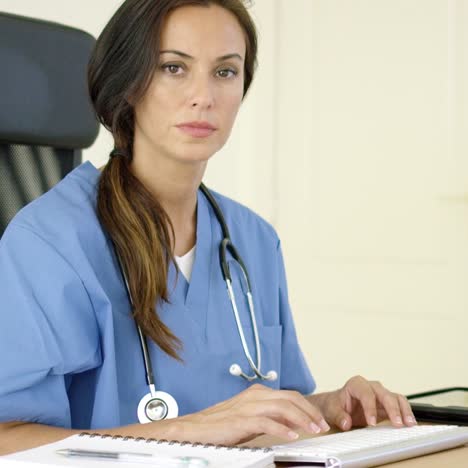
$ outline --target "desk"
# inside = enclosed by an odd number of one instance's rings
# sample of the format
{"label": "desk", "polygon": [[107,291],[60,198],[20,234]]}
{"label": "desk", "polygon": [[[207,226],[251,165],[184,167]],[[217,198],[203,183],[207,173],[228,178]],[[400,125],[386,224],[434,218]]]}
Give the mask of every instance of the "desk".
{"label": "desk", "polygon": [[[387,468],[468,468],[468,446],[461,447],[428,455],[383,465]],[[247,446],[267,447],[273,445],[277,445],[285,443],[285,442],[279,439],[267,436],[262,436],[242,445]],[[294,464],[278,463],[275,465],[279,468],[286,468],[289,466],[294,466]],[[302,440],[308,436],[301,436]]]}

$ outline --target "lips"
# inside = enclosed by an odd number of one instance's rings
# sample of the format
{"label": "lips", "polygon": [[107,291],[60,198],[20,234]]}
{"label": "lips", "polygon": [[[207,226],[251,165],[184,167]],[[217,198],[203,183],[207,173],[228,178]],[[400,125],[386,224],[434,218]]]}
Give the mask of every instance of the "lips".
{"label": "lips", "polygon": [[205,138],[213,134],[217,129],[213,125],[208,122],[187,122],[177,125],[177,126],[182,132],[196,138]]}

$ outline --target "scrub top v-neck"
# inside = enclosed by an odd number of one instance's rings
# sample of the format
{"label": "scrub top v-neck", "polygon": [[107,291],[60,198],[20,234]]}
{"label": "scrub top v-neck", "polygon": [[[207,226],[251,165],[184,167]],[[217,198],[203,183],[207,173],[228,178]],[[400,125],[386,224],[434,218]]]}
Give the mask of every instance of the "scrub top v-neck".
{"label": "scrub top v-neck", "polygon": [[195,256],[196,248],[194,245],[188,252],[181,256],[175,256],[175,260],[180,271],[183,275],[187,282],[190,282],[193,266]]}

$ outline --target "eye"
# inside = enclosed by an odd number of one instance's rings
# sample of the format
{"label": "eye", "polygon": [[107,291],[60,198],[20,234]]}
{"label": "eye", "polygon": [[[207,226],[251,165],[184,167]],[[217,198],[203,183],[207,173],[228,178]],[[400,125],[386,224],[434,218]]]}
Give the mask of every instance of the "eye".
{"label": "eye", "polygon": [[175,64],[166,64],[161,67],[163,71],[168,72],[166,73],[174,75],[178,75],[183,71],[183,67],[181,65]]}
{"label": "eye", "polygon": [[237,75],[238,73],[236,70],[232,69],[221,69],[216,72],[216,74],[218,77],[226,79],[226,78],[230,78]]}

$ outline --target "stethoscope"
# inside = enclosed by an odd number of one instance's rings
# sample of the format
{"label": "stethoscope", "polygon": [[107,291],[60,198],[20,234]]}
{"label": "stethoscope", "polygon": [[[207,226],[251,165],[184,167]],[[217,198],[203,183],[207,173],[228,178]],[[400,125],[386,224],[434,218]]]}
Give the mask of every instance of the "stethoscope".
{"label": "stethoscope", "polygon": [[[200,189],[209,202],[222,229],[223,237],[219,247],[219,257],[221,269],[226,286],[243,350],[253,374],[249,375],[242,370],[239,364],[233,363],[229,369],[231,375],[241,377],[250,382],[257,379],[269,381],[276,381],[278,372],[271,370],[264,375],[261,371],[261,350],[250,280],[246,267],[240,255],[231,240],[229,231],[220,207],[206,186],[202,182]],[[143,357],[147,383],[150,392],[143,397],[138,404],[137,414],[139,422],[143,424],[160,420],[178,417],[178,405],[173,396],[166,392],[156,390],[152,368],[152,364],[146,338],[143,333],[140,326],[136,324]],[[228,251],[240,267],[246,288],[245,294],[247,299],[255,346],[256,363],[254,362],[247,343],[238,310],[232,285],[232,278],[227,255]],[[130,303],[133,307],[134,303],[132,298],[126,273],[117,252],[117,257],[123,277]]]}

